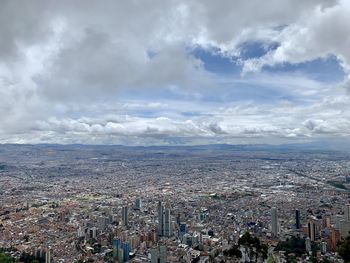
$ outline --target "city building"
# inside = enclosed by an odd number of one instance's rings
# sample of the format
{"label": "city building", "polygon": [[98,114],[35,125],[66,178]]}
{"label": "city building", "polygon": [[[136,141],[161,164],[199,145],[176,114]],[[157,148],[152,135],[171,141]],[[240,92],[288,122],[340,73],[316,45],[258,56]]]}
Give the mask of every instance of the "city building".
{"label": "city building", "polygon": [[135,209],[140,210],[142,207],[142,203],[141,198],[136,198],[135,203],[134,209],[135,207]]}
{"label": "city building", "polygon": [[166,246],[162,245],[161,246],[157,246],[156,248],[151,249],[151,263],[166,263],[167,251],[167,250]]}
{"label": "city building", "polygon": [[274,206],[272,209],[271,207],[271,231],[274,237],[277,237],[278,235],[278,223],[277,210]]}
{"label": "city building", "polygon": [[128,226],[128,207],[126,206],[125,205],[122,209],[122,222],[124,226]]}
{"label": "city building", "polygon": [[311,252],[311,241],[309,237],[307,237],[305,241],[305,248],[307,252]]}
{"label": "city building", "polygon": [[308,223],[308,237],[309,237],[311,241],[315,241],[316,240],[317,228],[315,222],[312,220],[311,219]]}
{"label": "city building", "polygon": [[296,209],[295,212],[295,223],[296,229],[300,229],[301,227],[301,221],[300,210]]}
{"label": "city building", "polygon": [[171,211],[163,206],[161,202],[159,202],[158,205],[158,235],[160,236],[164,236],[168,237],[172,236],[172,222]]}
{"label": "city building", "polygon": [[345,216],[345,220],[347,220],[350,224],[350,204],[347,204],[345,207],[345,214],[344,212]]}

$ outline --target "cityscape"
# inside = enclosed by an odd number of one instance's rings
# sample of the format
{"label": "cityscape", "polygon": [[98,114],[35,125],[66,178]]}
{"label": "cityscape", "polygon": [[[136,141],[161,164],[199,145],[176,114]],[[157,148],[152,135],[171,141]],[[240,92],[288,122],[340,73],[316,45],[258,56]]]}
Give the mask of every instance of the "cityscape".
{"label": "cityscape", "polygon": [[[0,238],[0,247],[14,257],[30,263],[35,259],[41,262],[251,262],[248,258],[253,256],[239,240],[247,233],[258,238],[265,250],[258,255],[258,262],[343,262],[338,252],[338,244],[348,236],[350,228],[350,207],[349,203],[350,179],[350,152],[290,149],[267,146],[232,146],[228,145],[181,147],[136,147],[72,145],[66,146],[44,145],[1,145],[1,175]],[[227,252],[236,247],[240,253],[235,257]],[[288,242],[295,242],[288,247]]]}
{"label": "cityscape", "polygon": [[64,0],[0,0],[0,263],[350,263],[350,0]]}

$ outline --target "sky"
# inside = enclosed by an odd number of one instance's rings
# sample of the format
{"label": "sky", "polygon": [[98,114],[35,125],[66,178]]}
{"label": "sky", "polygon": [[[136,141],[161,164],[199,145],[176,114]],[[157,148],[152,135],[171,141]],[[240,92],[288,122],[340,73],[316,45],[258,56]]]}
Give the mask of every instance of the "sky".
{"label": "sky", "polygon": [[298,143],[314,141],[348,140],[350,133],[350,0],[217,0],[130,0],[126,1],[116,0],[59,0],[2,0],[0,13],[0,143],[27,143],[155,145],[182,145],[226,143],[231,144],[265,144]]}

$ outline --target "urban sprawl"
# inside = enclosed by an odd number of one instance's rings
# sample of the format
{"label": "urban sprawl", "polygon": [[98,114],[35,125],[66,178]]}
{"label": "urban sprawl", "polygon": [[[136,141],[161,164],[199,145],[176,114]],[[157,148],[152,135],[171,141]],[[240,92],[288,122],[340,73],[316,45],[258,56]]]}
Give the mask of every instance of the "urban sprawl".
{"label": "urban sprawl", "polygon": [[201,262],[344,262],[339,253],[339,246],[350,233],[350,154],[336,151],[292,149],[273,147],[236,147],[227,145],[182,147],[143,147],[58,145],[0,145],[0,252],[18,262]]}

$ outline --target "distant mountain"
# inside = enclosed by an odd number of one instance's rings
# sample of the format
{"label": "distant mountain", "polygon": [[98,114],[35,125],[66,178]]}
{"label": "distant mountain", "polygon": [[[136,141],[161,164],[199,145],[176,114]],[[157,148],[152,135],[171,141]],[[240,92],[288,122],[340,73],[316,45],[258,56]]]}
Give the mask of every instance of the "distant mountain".
{"label": "distant mountain", "polygon": [[144,151],[187,151],[191,152],[202,151],[342,151],[349,152],[350,148],[350,140],[329,140],[327,141],[317,141],[302,143],[281,144],[277,145],[267,144],[239,144],[235,145],[227,144],[191,145],[155,146],[135,146],[113,145],[64,144],[12,144],[0,144],[0,148],[20,148],[28,150],[33,149],[58,149],[67,150],[86,149],[84,150],[102,149],[106,150],[111,149]]}

